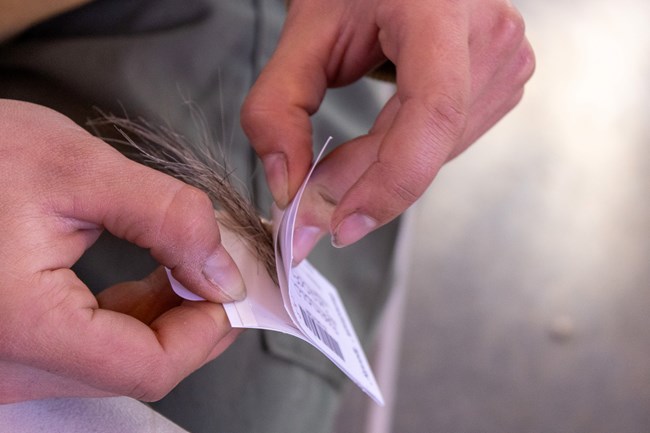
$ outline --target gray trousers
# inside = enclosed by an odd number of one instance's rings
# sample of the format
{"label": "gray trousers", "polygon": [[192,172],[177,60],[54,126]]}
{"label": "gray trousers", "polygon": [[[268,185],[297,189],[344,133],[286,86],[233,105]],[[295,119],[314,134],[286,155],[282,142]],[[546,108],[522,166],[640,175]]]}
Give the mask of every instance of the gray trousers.
{"label": "gray trousers", "polygon": [[[49,20],[0,45],[0,97],[30,101],[59,110],[83,126],[88,119],[98,116],[94,108],[168,124],[191,140],[199,131],[184,101],[191,101],[202,111],[215,138],[224,147],[229,164],[248,189],[261,212],[269,210],[270,200],[260,166],[239,125],[239,108],[250,86],[275,47],[283,19],[284,2],[280,0],[249,1],[189,0],[100,0],[90,5]],[[153,407],[191,432],[330,432],[345,378],[321,353],[295,338],[271,332],[247,331],[219,358],[193,374]],[[356,245],[336,251],[323,242],[309,259],[338,287],[362,341],[368,341],[390,286],[390,267],[397,224],[389,225]],[[331,92],[314,120],[314,141],[318,146],[331,134],[339,143],[367,131],[380,107],[374,84],[368,79],[352,86]],[[75,271],[96,292],[116,282],[143,277],[157,265],[146,252],[106,234],[75,264]]]}

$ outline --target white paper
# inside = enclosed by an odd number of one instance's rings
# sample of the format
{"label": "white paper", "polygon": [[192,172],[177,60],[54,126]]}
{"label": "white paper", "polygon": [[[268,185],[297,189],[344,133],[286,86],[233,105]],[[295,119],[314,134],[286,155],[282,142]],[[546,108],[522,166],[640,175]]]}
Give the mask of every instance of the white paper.
{"label": "white paper", "polygon": [[[276,265],[279,287],[273,281],[254,255],[239,238],[228,230],[222,229],[222,243],[242,272],[248,295],[243,301],[223,304],[232,327],[265,329],[287,333],[307,341],[321,351],[378,404],[383,405],[383,398],[360,343],[337,291],[306,259],[297,266],[293,267],[293,237],[297,212],[305,188],[314,168],[322,156],[331,136],[318,156],[313,166],[292,202],[284,212],[274,209],[274,236]],[[181,297],[192,300],[202,300],[186,289],[172,277],[171,273],[167,271],[173,289]]]}

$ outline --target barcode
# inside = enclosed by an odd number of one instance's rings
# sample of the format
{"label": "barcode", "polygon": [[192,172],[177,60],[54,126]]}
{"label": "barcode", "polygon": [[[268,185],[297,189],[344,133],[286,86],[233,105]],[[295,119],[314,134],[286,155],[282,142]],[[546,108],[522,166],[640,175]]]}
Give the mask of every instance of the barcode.
{"label": "barcode", "polygon": [[300,308],[305,323],[308,327],[318,338],[321,341],[341,358],[341,360],[345,360],[344,359],[340,346],[336,340],[313,318],[311,314],[306,311],[301,307]]}

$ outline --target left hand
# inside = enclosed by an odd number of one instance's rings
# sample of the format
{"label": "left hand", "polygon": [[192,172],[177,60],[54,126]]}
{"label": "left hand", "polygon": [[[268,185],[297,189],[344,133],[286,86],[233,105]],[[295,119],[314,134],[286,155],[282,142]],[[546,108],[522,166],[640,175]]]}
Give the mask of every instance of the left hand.
{"label": "left hand", "polygon": [[317,169],[297,223],[295,259],[304,257],[319,238],[329,231],[335,246],[347,246],[398,216],[421,196],[444,163],[460,153],[510,111],[521,99],[524,85],[534,71],[534,55],[525,35],[523,19],[508,0],[309,0],[293,0],[278,47],[251,91],[242,110],[242,124],[257,153],[262,159],[271,191],[278,205],[283,208],[295,194],[312,161],[312,135],[310,115],[317,111],[327,88],[346,85],[360,78],[387,59],[395,64],[397,71],[396,92],[382,110],[368,134],[343,144],[328,156]]}
{"label": "left hand", "polygon": [[[245,287],[235,262],[224,248],[210,199],[202,192],[178,180],[130,160],[59,113],[36,104],[0,99],[0,304],[0,404],[54,397],[92,397],[124,395],[144,400],[159,400],[185,377],[226,350],[240,331],[231,328],[221,302],[244,299]],[[70,268],[104,230],[150,251],[155,260],[171,269],[175,277],[189,289],[212,302],[184,302],[174,295],[162,267],[142,281],[125,282],[109,287],[96,297]]]}

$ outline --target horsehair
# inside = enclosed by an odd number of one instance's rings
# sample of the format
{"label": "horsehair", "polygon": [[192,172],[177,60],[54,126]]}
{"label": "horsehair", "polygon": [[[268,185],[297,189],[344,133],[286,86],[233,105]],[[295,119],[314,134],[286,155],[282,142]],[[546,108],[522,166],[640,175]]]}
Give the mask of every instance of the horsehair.
{"label": "horsehair", "polygon": [[273,280],[277,283],[273,240],[269,224],[263,221],[249,199],[240,193],[234,184],[235,179],[225,162],[225,156],[220,154],[222,162],[218,161],[214,154],[218,145],[212,143],[204,124],[197,125],[204,131],[199,131],[203,139],[198,144],[189,143],[185,137],[168,127],[153,124],[140,117],[136,120],[104,113],[98,110],[100,118],[89,120],[88,124],[100,138],[109,143],[125,149],[127,157],[178,179],[205,192],[218,212],[217,219],[221,225],[237,234],[245,243],[263,265]]}

